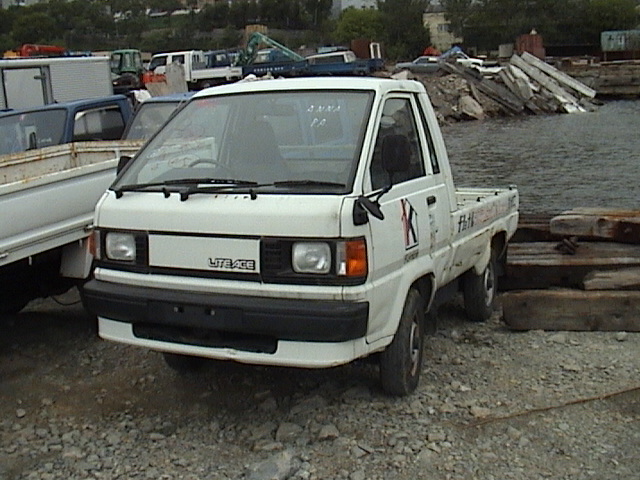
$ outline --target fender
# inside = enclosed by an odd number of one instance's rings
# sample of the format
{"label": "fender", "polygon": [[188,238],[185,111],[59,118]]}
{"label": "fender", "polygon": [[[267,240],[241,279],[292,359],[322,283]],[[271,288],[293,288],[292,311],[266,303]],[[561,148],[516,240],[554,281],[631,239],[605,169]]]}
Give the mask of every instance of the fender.
{"label": "fender", "polygon": [[477,262],[473,266],[473,270],[476,275],[480,275],[486,268],[491,258],[492,250],[492,246],[491,242],[487,242],[485,246],[482,254],[479,258]]}
{"label": "fender", "polygon": [[[389,344],[392,340],[396,332],[404,306],[406,298],[411,287],[422,280],[429,282],[430,292],[429,296],[424,298],[425,305],[432,305],[436,291],[436,281],[434,277],[434,264],[433,259],[430,254],[425,254],[404,265],[404,271],[400,274],[401,282],[398,287],[388,319],[385,323],[383,328],[368,334],[366,340],[368,344],[379,343],[383,347]],[[425,293],[421,288],[421,294]]]}

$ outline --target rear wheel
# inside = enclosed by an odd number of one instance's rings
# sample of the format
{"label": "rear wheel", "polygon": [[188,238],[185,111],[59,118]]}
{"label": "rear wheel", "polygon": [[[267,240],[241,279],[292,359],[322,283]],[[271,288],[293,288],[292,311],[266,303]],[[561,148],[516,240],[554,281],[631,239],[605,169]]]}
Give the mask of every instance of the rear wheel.
{"label": "rear wheel", "polygon": [[3,297],[0,302],[0,315],[18,314],[26,305],[30,301],[27,299],[18,297],[14,298],[7,298]]}
{"label": "rear wheel", "polygon": [[419,292],[412,288],[407,296],[398,328],[392,342],[380,356],[380,378],[383,389],[389,394],[403,396],[410,394],[417,388],[422,367],[425,334],[424,307],[424,302]]}
{"label": "rear wheel", "polygon": [[497,283],[496,260],[493,250],[487,266],[482,273],[478,275],[472,270],[466,273],[463,282],[463,291],[464,305],[467,316],[470,320],[477,322],[482,322],[488,320],[491,316],[495,308],[497,293]]}
{"label": "rear wheel", "polygon": [[174,370],[180,373],[192,373],[201,370],[207,360],[205,358],[185,355],[163,352],[164,359],[167,365]]}

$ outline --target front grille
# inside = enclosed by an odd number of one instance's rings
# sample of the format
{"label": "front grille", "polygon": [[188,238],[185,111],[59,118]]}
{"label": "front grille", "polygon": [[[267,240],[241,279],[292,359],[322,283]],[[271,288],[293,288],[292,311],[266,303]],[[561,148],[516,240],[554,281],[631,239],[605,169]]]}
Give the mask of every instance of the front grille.
{"label": "front grille", "polygon": [[288,256],[290,256],[290,246],[284,244],[281,240],[267,239],[263,239],[261,246],[261,272],[281,272],[283,269],[288,268]]}

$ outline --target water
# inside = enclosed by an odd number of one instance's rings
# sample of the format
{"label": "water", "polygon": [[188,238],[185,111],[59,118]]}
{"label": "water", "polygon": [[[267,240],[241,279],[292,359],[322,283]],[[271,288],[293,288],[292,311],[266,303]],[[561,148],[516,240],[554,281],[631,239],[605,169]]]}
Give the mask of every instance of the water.
{"label": "water", "polygon": [[518,117],[461,123],[444,127],[443,132],[449,153],[455,182],[459,186],[503,186],[515,184],[519,189],[522,213],[555,213],[577,207],[594,207],[624,209],[640,209],[640,100],[619,100],[609,102],[590,113]]}

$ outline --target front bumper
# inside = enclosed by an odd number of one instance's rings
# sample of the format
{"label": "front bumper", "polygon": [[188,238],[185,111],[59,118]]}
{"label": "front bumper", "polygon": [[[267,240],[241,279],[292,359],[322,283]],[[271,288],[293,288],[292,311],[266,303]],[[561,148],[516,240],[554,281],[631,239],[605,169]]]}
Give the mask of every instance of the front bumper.
{"label": "front bumper", "polygon": [[361,339],[367,334],[369,307],[368,302],[356,302],[286,299],[219,294],[207,294],[116,284],[93,279],[84,285],[83,294],[86,307],[101,318],[129,324],[134,336],[141,339],[166,343],[177,343],[199,347],[233,349],[244,351],[264,353],[275,353],[279,341],[340,343]]}

